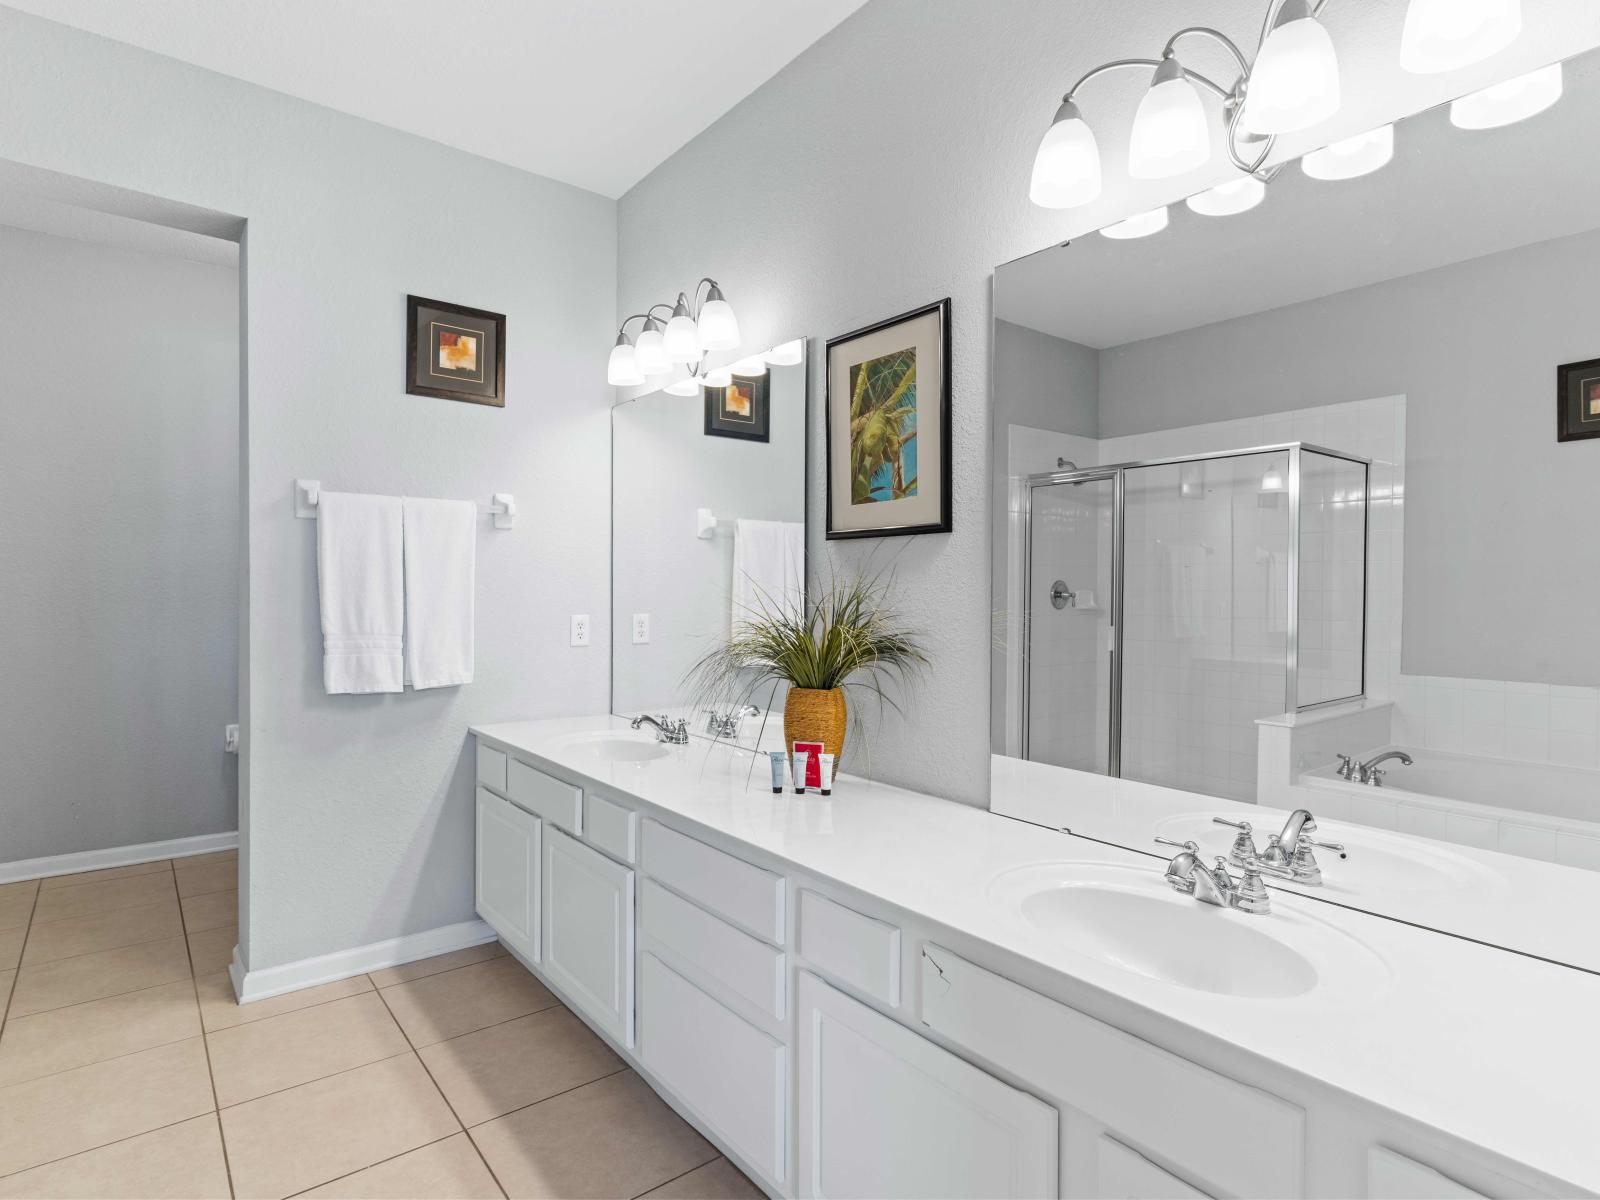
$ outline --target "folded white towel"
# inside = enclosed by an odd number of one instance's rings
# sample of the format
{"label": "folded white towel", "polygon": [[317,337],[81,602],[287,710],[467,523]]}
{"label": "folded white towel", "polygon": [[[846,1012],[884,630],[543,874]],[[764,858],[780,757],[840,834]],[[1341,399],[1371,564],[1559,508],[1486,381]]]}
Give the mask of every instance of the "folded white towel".
{"label": "folded white towel", "polygon": [[318,562],[320,611],[324,645],[324,686],[328,694],[399,692],[403,690],[402,640],[403,626],[402,513],[399,498],[322,491],[318,503]]}
{"label": "folded white towel", "polygon": [[804,604],[804,527],[803,523],[738,519],[735,525],[731,588],[731,626],[759,618],[764,611],[798,614]]}
{"label": "folded white towel", "polygon": [[474,675],[474,626],[475,558],[477,509],[472,501],[407,498],[403,499],[405,568],[405,669],[408,680],[417,690],[471,683]]}

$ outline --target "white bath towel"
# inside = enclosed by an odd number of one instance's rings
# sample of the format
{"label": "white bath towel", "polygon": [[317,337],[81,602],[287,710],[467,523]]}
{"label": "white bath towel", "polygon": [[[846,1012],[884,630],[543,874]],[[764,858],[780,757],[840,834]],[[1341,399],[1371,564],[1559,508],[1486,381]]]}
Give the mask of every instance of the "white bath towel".
{"label": "white bath towel", "polygon": [[738,519],[735,525],[731,588],[731,626],[759,617],[765,611],[792,613],[799,612],[804,602],[804,527],[803,523]]}
{"label": "white bath towel", "polygon": [[471,683],[474,675],[475,561],[477,506],[471,501],[408,498],[403,499],[405,571],[405,667],[407,680],[417,689],[453,686]]}
{"label": "white bath towel", "polygon": [[324,686],[328,694],[399,692],[403,690],[402,636],[403,626],[402,511],[399,498],[323,491],[318,502],[318,564],[320,612],[324,644]]}

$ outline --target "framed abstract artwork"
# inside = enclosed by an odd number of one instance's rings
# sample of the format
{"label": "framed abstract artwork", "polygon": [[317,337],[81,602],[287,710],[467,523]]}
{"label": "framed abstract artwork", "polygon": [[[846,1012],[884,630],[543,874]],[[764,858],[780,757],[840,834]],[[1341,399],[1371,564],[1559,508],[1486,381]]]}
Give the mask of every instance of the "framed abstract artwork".
{"label": "framed abstract artwork", "polygon": [[829,340],[826,346],[826,419],[827,539],[843,539],[948,532],[952,529],[951,494],[950,299],[944,300]]}
{"label": "framed abstract artwork", "polygon": [[505,315],[414,296],[407,296],[407,393],[500,407],[505,407]]}
{"label": "framed abstract artwork", "polygon": [[1600,358],[1558,366],[1558,420],[1557,431],[1558,441],[1569,441],[1600,437]]}
{"label": "framed abstract artwork", "polygon": [[704,431],[706,436],[726,437],[766,443],[770,438],[769,373],[758,376],[733,375],[731,384],[725,388],[704,387],[705,422]]}

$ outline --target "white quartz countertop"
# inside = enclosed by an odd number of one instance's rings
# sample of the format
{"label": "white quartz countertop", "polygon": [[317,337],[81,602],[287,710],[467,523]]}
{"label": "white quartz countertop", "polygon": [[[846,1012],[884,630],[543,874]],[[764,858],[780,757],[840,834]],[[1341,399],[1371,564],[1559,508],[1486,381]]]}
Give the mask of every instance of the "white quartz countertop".
{"label": "white quartz countertop", "polygon": [[996,880],[1020,869],[1055,863],[1122,864],[1161,875],[1159,860],[914,792],[841,774],[831,797],[772,793],[766,759],[698,739],[647,762],[608,762],[583,752],[580,735],[628,729],[622,718],[598,715],[473,726],[477,737],[574,779],[587,779],[674,818],[680,827],[713,831],[805,873],[843,885],[1045,967],[1072,990],[1116,998],[1588,1191],[1600,1193],[1600,1102],[1594,1086],[1600,1075],[1600,977],[1280,891],[1269,916],[1216,911],[1219,919],[1261,923],[1287,943],[1308,923],[1352,939],[1382,962],[1363,989],[1333,978],[1305,995],[1255,1000],[1193,990],[1119,969],[1038,931],[997,894]]}

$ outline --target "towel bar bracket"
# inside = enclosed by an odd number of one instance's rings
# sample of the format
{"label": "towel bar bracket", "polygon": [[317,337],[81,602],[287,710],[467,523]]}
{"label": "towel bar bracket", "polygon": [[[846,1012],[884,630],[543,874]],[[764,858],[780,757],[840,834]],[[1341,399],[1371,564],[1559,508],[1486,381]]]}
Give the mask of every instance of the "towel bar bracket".
{"label": "towel bar bracket", "polygon": [[[293,504],[295,517],[301,519],[316,519],[320,498],[320,480],[298,479],[294,483]],[[516,512],[516,502],[512,493],[493,493],[489,506],[479,506],[480,515],[489,514],[495,529],[506,530],[514,527]]]}

